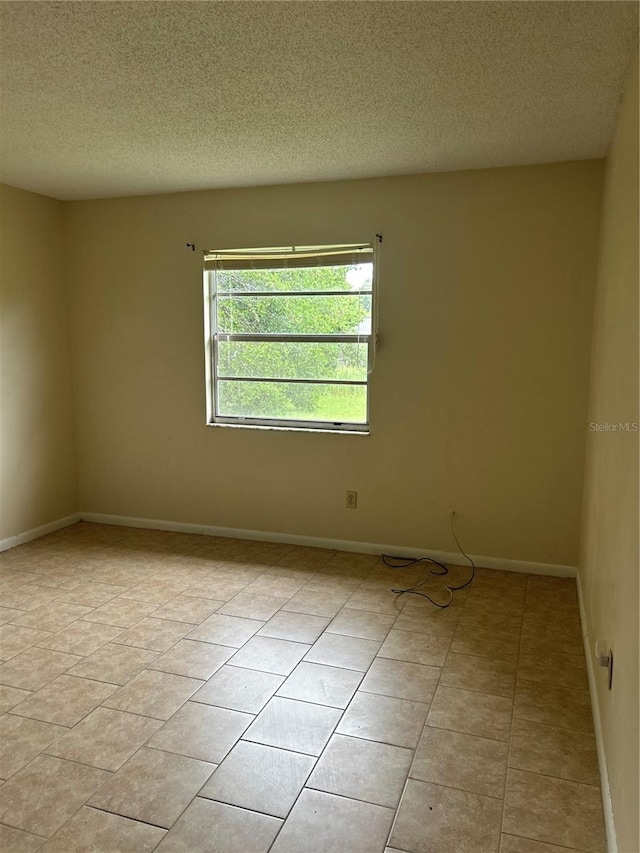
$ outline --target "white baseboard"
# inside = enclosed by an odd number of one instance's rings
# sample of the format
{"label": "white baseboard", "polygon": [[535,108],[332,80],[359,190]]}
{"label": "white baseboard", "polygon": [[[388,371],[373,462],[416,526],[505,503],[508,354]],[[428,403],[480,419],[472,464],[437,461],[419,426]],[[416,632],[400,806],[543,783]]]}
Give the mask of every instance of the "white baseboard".
{"label": "white baseboard", "polygon": [[[196,534],[280,543],[361,553],[378,554],[382,553],[407,557],[430,556],[441,562],[459,564],[464,561],[459,552],[448,552],[380,543],[372,543],[305,536],[283,533],[211,526],[190,523],[138,518],[96,513],[82,512],[81,519],[89,522],[147,529],[155,529]],[[506,559],[472,554],[471,556],[478,567],[517,572],[564,577],[576,577],[576,567]]]}
{"label": "white baseboard", "polygon": [[49,523],[14,536],[0,540],[0,552],[4,551],[45,535],[76,523],[81,520],[81,515],[77,513],[66,517],[58,519]]}
{"label": "white baseboard", "polygon": [[589,633],[581,581],[578,573],[577,578],[577,586],[580,616],[585,654],[595,736],[601,784],[602,800],[608,853],[618,853],[618,848],[614,820],[612,800],[607,767],[602,725],[593,659],[593,649]]}

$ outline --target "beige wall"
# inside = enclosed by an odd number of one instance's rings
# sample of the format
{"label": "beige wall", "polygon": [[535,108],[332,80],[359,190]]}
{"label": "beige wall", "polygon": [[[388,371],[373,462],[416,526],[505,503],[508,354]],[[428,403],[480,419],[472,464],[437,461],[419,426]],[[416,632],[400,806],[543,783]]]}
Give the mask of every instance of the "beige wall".
{"label": "beige wall", "polygon": [[[640,848],[638,824],[638,432],[588,432],[584,513],[580,567],[591,650],[599,638],[614,650],[614,689],[608,691],[606,670],[596,668],[597,691],[619,849],[622,853],[636,853]],[[600,263],[595,310],[589,422],[598,423],[638,422],[638,72],[637,57],[631,71],[612,148],[607,162]]]}
{"label": "beige wall", "polygon": [[45,197],[2,185],[0,194],[0,541],[69,515],[77,510],[76,461],[72,403],[68,313],[63,264],[62,203]]}
{"label": "beige wall", "polygon": [[[602,161],[550,165],[345,182],[231,190],[69,203],[65,205],[69,244],[68,262],[73,328],[81,509],[85,511],[453,551],[449,528],[449,509],[458,510],[460,536],[474,554],[571,565],[577,564],[592,310],[601,196]],[[205,427],[201,254],[185,249],[188,240],[202,248],[368,241],[383,232],[380,308],[381,344],[371,386],[371,433],[370,437],[211,428]],[[344,490],[358,490],[358,510],[344,509]]]}

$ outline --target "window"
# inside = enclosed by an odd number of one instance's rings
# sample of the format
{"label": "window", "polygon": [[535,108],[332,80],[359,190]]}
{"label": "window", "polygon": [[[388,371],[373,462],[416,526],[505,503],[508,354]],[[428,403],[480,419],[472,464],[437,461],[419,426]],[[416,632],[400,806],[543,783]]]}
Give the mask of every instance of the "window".
{"label": "window", "polygon": [[208,423],[368,432],[368,379],[376,336],[372,334],[374,261],[372,244],[214,251],[204,255],[207,331]]}

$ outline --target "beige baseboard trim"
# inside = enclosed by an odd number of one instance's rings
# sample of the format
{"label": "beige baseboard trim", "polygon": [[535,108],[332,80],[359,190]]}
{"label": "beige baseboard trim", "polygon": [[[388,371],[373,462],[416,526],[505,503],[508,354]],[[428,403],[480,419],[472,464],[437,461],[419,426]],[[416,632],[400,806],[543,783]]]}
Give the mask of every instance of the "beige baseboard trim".
{"label": "beige baseboard trim", "polygon": [[77,513],[66,517],[58,519],[49,523],[13,536],[0,540],[0,552],[10,549],[27,542],[76,523],[81,520],[81,515]]}
{"label": "beige baseboard trim", "polygon": [[618,848],[614,820],[612,800],[607,767],[601,717],[595,675],[593,645],[589,633],[580,574],[577,574],[577,586],[579,607],[589,686],[600,776],[603,809],[608,853],[618,853]]}
{"label": "beige baseboard trim", "polygon": [[[81,512],[81,519],[89,522],[148,529],[155,529],[196,534],[280,543],[361,553],[378,554],[382,553],[407,557],[429,556],[443,563],[465,564],[465,559],[457,552],[447,552],[388,544],[322,538],[275,532],[230,528],[153,519],[147,519],[88,512]],[[576,567],[507,559],[472,554],[471,556],[478,567],[509,571],[564,577],[576,577]]]}

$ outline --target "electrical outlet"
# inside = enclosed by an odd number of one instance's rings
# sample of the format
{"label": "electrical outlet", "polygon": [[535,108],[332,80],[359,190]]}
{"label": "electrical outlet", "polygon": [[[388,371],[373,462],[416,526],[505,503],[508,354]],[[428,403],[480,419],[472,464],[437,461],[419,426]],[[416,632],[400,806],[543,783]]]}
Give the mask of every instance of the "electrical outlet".
{"label": "electrical outlet", "polygon": [[346,502],[345,504],[347,508],[353,509],[357,509],[357,491],[352,491],[346,490]]}
{"label": "electrical outlet", "polygon": [[595,656],[600,666],[607,669],[608,673],[608,687],[610,691],[612,689],[613,671],[613,665],[614,661],[613,656],[613,652],[609,647],[607,650],[607,644],[599,640],[595,644]]}

